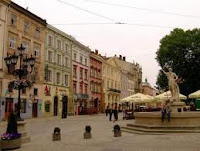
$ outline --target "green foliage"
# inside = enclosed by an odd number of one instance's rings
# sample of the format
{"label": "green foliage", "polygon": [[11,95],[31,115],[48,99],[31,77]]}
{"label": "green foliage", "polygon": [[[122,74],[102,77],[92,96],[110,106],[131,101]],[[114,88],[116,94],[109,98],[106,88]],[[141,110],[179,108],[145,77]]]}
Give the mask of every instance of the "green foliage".
{"label": "green foliage", "polygon": [[[186,95],[190,94],[190,93],[200,89],[200,79],[199,81],[200,73],[200,29],[196,29],[184,31],[183,29],[178,29],[178,28],[173,30],[170,34],[161,39],[160,43],[160,47],[158,51],[156,52],[157,56],[156,59],[161,67],[161,68],[166,67],[172,67],[174,72],[180,77],[184,78],[183,79],[182,83],[179,84],[180,90],[180,92]],[[166,76],[165,78],[161,70],[157,78],[157,86],[162,89],[166,89],[167,87],[167,81]]]}
{"label": "green foliage", "polygon": [[114,124],[113,131],[116,132],[120,131],[120,126],[116,124],[115,126]]}
{"label": "green foliage", "polygon": [[85,127],[85,131],[88,133],[90,133],[92,128],[90,128],[92,127],[88,125]]}

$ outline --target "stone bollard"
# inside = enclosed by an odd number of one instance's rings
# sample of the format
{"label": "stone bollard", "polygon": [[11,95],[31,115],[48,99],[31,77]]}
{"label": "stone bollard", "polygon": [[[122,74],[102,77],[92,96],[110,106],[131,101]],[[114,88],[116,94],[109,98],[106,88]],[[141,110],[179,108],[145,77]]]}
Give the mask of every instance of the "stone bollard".
{"label": "stone bollard", "polygon": [[53,141],[60,141],[61,139],[61,135],[60,131],[61,131],[59,127],[55,127],[54,130],[53,137]]}
{"label": "stone bollard", "polygon": [[114,137],[120,137],[121,136],[121,132],[120,127],[119,125],[114,125],[113,129],[114,135]]}
{"label": "stone bollard", "polygon": [[85,129],[84,135],[84,139],[90,139],[92,137],[91,132],[91,126],[86,126]]}

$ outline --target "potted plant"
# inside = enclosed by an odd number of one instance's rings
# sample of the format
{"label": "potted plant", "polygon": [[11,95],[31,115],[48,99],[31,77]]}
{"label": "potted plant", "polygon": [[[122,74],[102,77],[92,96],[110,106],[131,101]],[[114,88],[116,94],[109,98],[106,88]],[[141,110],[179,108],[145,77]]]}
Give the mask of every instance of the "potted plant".
{"label": "potted plant", "polygon": [[119,125],[114,125],[113,129],[114,135],[114,137],[120,137],[121,135],[121,130]]}
{"label": "potted plant", "polygon": [[84,137],[84,139],[90,139],[92,137],[91,132],[91,126],[87,125],[85,128]]}
{"label": "potted plant", "polygon": [[21,134],[18,133],[17,128],[17,119],[16,115],[12,112],[10,115],[8,122],[7,129],[6,133],[2,134],[1,137],[0,144],[2,145],[0,145],[2,150],[14,149],[22,147],[21,146]]}
{"label": "potted plant", "polygon": [[53,137],[53,141],[60,141],[61,139],[61,135],[60,131],[61,131],[59,127],[55,127],[54,130]]}

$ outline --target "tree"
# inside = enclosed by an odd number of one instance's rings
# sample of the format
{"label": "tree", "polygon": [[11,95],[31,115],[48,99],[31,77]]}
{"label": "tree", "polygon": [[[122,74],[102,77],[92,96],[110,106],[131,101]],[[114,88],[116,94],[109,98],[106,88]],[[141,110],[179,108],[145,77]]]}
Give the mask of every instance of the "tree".
{"label": "tree", "polygon": [[[180,77],[182,77],[183,81],[179,84],[180,90],[180,92],[186,95],[187,95],[199,89],[200,89],[200,78],[199,80],[200,74],[200,29],[187,30],[185,31],[181,29],[176,28],[168,35],[161,39],[160,44],[159,50],[156,52],[157,56],[156,59],[161,67],[162,68],[167,69],[164,67],[172,67],[174,72]],[[158,87],[165,90],[167,87],[167,80],[165,76],[162,72],[160,69],[156,83]]]}

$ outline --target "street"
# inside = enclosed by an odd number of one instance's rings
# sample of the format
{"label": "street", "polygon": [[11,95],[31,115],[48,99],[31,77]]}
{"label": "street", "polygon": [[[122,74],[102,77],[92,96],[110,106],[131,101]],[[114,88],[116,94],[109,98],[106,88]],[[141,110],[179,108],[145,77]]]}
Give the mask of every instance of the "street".
{"label": "street", "polygon": [[[140,135],[136,134],[122,133],[122,137],[113,137],[112,129],[115,124],[124,125],[128,123],[134,122],[134,120],[122,120],[122,115],[119,116],[119,121],[115,122],[109,121],[105,114],[100,114],[98,115],[69,116],[68,115],[67,119],[62,119],[58,117],[47,118],[29,119],[26,120],[27,124],[27,131],[31,137],[31,142],[23,145],[20,149],[16,150],[18,151],[79,151],[83,150],[88,151],[200,151],[200,146],[199,144],[200,136],[198,133],[194,134],[178,134],[156,135]],[[61,127],[61,141],[52,142],[52,134],[55,127]],[[85,130],[85,125],[90,125],[92,128],[92,139],[83,139],[83,134]],[[0,132],[3,133],[6,128],[6,122],[2,122],[0,125],[1,127]]]}

